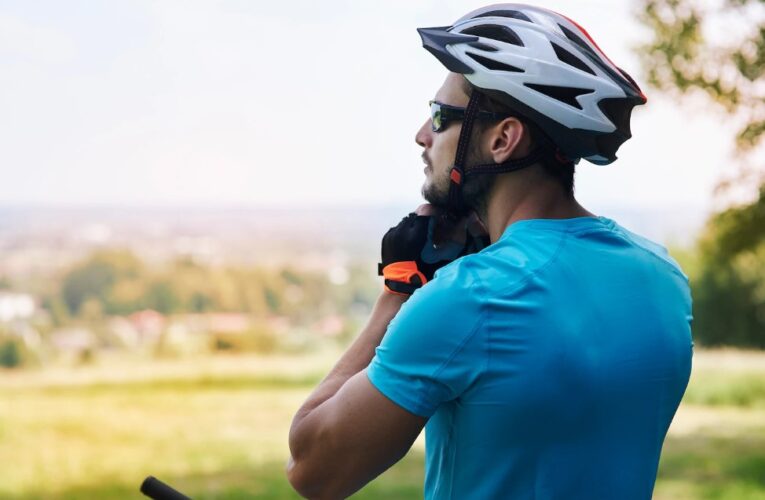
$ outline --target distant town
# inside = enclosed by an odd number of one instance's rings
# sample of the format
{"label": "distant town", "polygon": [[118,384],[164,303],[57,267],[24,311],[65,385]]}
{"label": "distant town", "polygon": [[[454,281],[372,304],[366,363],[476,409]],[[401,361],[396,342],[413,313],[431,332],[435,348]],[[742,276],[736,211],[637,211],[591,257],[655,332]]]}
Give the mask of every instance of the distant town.
{"label": "distant town", "polygon": [[[0,367],[37,366],[52,363],[88,363],[104,352],[131,352],[154,356],[184,356],[219,351],[270,351],[307,349],[319,342],[347,341],[362,324],[380,287],[376,269],[381,235],[414,207],[287,209],[167,209],[103,207],[88,208],[0,207]],[[644,213],[624,211],[607,215],[632,229],[667,244],[693,240],[691,220],[703,220],[704,214]]]}

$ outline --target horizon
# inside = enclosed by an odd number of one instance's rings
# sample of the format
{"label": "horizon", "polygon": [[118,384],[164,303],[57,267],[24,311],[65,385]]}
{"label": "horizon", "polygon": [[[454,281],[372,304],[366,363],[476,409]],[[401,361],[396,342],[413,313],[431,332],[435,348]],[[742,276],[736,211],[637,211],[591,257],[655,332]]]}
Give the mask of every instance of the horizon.
{"label": "horizon", "polygon": [[[157,235],[191,231],[195,234],[215,235],[224,242],[229,240],[228,233],[240,230],[264,232],[274,238],[313,238],[317,229],[324,235],[321,246],[336,245],[343,241],[352,246],[368,246],[370,238],[376,247],[385,230],[416,207],[402,203],[377,203],[359,204],[337,203],[329,205],[220,205],[208,206],[196,205],[134,206],[114,204],[106,205],[10,205],[0,203],[0,237],[11,237],[30,230],[47,233],[66,232],[74,228],[81,233],[98,226],[105,226],[113,230],[127,227],[134,231],[140,230]],[[699,235],[709,214],[701,206],[681,204],[644,207],[622,204],[599,207],[594,211],[597,215],[610,218],[630,230],[664,245],[683,248],[691,246]],[[332,223],[332,228],[319,224]],[[277,218],[263,218],[270,214]],[[103,228],[95,233],[104,234]]]}

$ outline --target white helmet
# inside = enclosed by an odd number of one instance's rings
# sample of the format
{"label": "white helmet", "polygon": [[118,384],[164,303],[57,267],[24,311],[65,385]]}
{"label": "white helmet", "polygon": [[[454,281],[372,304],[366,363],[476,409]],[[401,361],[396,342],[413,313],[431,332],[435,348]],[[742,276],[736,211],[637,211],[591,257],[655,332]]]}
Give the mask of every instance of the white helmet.
{"label": "white helmet", "polygon": [[572,160],[584,158],[596,165],[614,162],[619,146],[630,137],[630,115],[634,106],[645,104],[646,98],[632,78],[609,60],[583,28],[567,17],[546,9],[522,4],[496,4],[473,11],[459,19],[453,26],[418,29],[424,45],[450,71],[463,74],[471,84],[484,93],[503,103],[538,126],[558,149],[558,153]]}

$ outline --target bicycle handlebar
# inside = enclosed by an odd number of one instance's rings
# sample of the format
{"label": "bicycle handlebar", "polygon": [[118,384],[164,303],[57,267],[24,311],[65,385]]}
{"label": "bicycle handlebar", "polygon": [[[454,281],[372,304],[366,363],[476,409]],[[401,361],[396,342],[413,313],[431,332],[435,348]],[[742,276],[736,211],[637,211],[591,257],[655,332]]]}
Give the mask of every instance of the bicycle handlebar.
{"label": "bicycle handlebar", "polygon": [[140,490],[144,495],[154,500],[192,500],[153,476],[148,476],[141,485]]}

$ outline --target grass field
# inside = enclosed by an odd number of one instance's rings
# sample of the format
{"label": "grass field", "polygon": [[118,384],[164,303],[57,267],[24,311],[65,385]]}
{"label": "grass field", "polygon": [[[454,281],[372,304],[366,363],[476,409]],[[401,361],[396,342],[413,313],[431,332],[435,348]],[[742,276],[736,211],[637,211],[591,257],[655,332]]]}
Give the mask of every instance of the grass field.
{"label": "grass field", "polygon": [[[195,498],[296,498],[283,475],[287,456],[286,437],[292,414],[333,362],[335,351],[300,357],[220,357],[195,360],[131,363],[121,360],[101,360],[99,364],[83,368],[0,373],[0,499],[116,499],[143,498],[136,489],[145,475],[155,475]],[[658,499],[765,499],[765,354],[730,351],[697,351],[691,384],[665,443],[655,495]],[[422,496],[423,458],[422,445],[419,441],[406,458],[362,491],[355,498],[417,498]]]}

